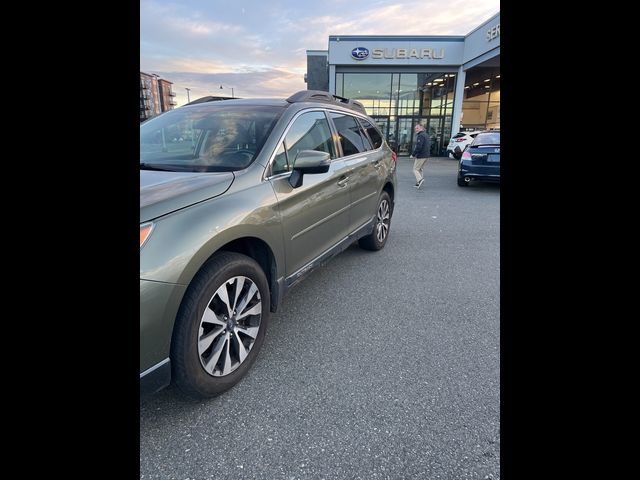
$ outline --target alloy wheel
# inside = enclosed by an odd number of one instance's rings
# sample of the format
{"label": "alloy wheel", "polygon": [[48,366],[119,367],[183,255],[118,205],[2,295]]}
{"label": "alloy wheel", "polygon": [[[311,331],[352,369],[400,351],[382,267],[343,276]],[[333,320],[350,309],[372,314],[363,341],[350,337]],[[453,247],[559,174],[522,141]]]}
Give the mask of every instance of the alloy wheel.
{"label": "alloy wheel", "polygon": [[237,276],[229,279],[218,288],[208,303],[200,322],[198,338],[198,354],[202,366],[208,374],[217,377],[225,376],[236,370],[245,360],[254,344],[260,328],[260,323],[262,316],[262,304],[259,290],[255,283],[249,278],[244,276]]}
{"label": "alloy wheel", "polygon": [[389,229],[390,213],[389,204],[385,198],[380,203],[377,213],[376,236],[378,242],[382,243],[386,237]]}

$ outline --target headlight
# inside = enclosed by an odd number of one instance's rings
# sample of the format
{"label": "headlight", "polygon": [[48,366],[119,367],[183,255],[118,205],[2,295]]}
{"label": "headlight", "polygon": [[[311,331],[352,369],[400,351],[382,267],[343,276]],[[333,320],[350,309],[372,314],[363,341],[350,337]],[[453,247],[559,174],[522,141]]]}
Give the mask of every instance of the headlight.
{"label": "headlight", "polygon": [[153,229],[153,223],[147,223],[140,225],[140,248],[143,248],[142,247],[150,235]]}

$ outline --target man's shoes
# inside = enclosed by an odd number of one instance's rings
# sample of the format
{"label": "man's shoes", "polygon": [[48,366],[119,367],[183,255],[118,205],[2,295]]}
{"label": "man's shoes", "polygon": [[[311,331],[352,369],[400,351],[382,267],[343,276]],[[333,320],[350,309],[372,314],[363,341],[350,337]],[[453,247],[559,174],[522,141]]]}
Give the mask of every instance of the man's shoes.
{"label": "man's shoes", "polygon": [[414,188],[419,188],[420,183],[418,182],[417,181],[414,185]]}
{"label": "man's shoes", "polygon": [[420,188],[424,181],[424,178],[422,179],[417,183],[416,182],[415,188],[418,189]]}

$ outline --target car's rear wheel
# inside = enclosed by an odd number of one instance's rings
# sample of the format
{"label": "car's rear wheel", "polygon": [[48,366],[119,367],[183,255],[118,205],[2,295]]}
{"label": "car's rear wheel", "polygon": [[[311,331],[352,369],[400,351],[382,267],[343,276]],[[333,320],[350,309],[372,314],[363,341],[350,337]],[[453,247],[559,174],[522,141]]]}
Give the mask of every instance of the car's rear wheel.
{"label": "car's rear wheel", "polygon": [[464,179],[463,177],[459,176],[457,178],[457,185],[461,187],[465,187],[469,185],[468,184]]}
{"label": "car's rear wheel", "polygon": [[229,252],[222,252],[213,256],[194,278],[185,295],[176,320],[171,350],[172,376],[179,388],[188,395],[195,398],[210,397],[220,394],[237,384],[251,367],[263,342],[269,318],[269,288],[265,274],[257,262],[251,258],[241,254]]}
{"label": "car's rear wheel", "polygon": [[391,202],[389,194],[385,191],[383,191],[380,197],[376,214],[374,227],[372,233],[360,239],[359,244],[361,248],[374,251],[382,249],[386,243],[389,231],[392,212]]}

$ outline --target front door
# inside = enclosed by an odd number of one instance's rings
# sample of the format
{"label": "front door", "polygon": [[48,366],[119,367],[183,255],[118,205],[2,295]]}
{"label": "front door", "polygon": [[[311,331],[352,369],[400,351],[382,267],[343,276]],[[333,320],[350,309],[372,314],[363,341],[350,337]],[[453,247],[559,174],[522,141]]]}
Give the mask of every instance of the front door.
{"label": "front door", "polygon": [[[281,215],[285,248],[286,276],[293,275],[347,236],[349,228],[349,211],[350,199],[348,177],[349,167],[342,158],[337,158],[335,147],[327,119],[323,111],[310,111],[302,114],[295,119],[284,139],[278,148],[273,164],[271,181],[278,201],[278,207]],[[297,154],[303,150],[327,151],[333,160],[327,173],[304,174],[302,185],[294,189],[289,183],[290,171],[294,168]]]}

